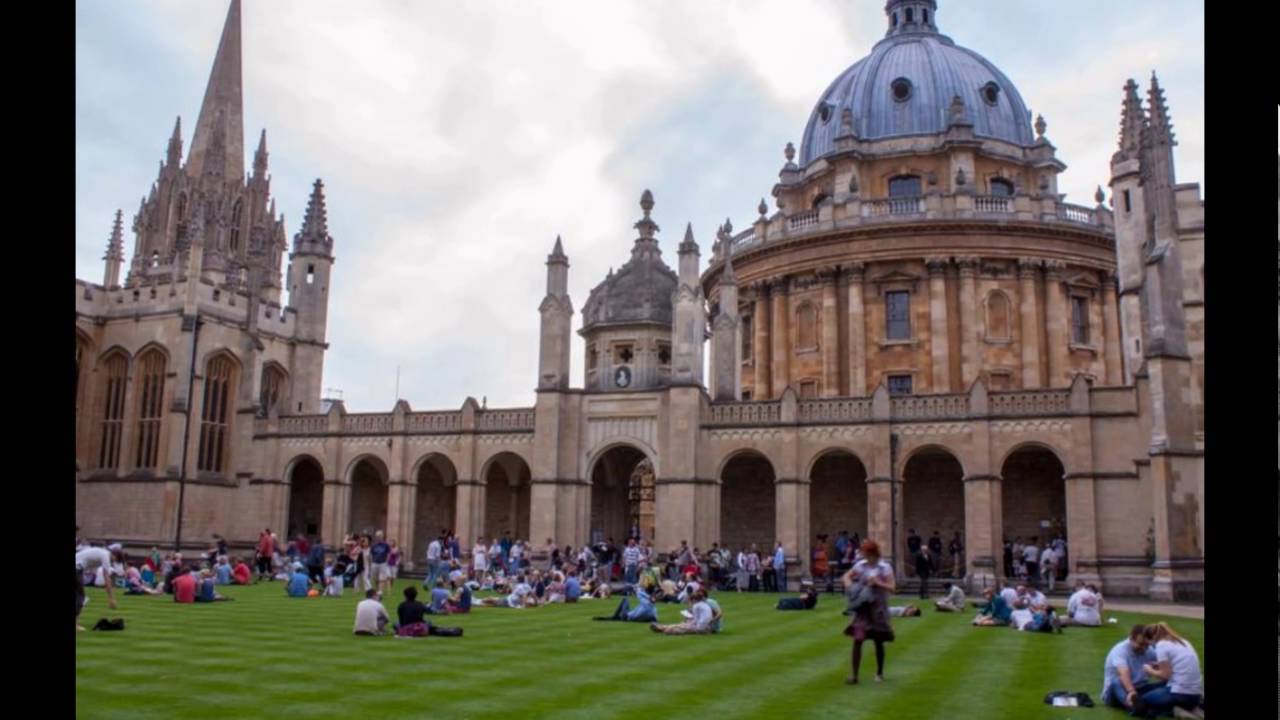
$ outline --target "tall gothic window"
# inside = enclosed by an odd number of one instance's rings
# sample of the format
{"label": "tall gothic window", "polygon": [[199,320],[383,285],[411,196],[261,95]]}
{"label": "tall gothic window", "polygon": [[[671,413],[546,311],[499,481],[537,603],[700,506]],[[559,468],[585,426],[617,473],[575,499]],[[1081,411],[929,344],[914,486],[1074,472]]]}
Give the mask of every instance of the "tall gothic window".
{"label": "tall gothic window", "polygon": [[230,357],[220,354],[210,359],[206,367],[197,463],[197,470],[220,473],[224,470],[229,431],[228,412],[230,403],[229,396],[234,390],[233,378],[234,367]]}
{"label": "tall gothic window", "polygon": [[813,304],[806,302],[801,305],[796,312],[797,334],[797,343],[798,349],[814,349],[818,347],[817,328],[817,312]]}
{"label": "tall gothic window", "polygon": [[885,294],[886,306],[886,340],[910,340],[909,291],[890,291]]}
{"label": "tall gothic window", "polygon": [[103,367],[105,378],[103,385],[103,411],[100,436],[101,442],[98,466],[105,469],[113,469],[118,467],[120,459],[120,449],[124,411],[124,401],[127,379],[127,358],[121,353],[113,353],[105,362]]}
{"label": "tall gothic window", "polygon": [[1080,296],[1071,296],[1072,318],[1072,341],[1077,344],[1089,344],[1088,300]]}
{"label": "tall gothic window", "polygon": [[752,360],[753,335],[752,316],[743,316],[741,322],[741,331],[742,335],[741,342],[741,353],[743,361]]}
{"label": "tall gothic window", "polygon": [[987,309],[986,317],[987,325],[987,339],[998,339],[1002,340],[1010,338],[1010,303],[1007,296],[999,291],[992,291],[987,298]]}
{"label": "tall gothic window", "polygon": [[242,200],[237,199],[233,207],[231,216],[229,238],[229,246],[230,250],[235,251],[239,250],[240,234],[240,230],[242,211]]}
{"label": "tall gothic window", "polygon": [[283,407],[286,390],[286,377],[284,373],[278,366],[270,365],[264,367],[261,385],[260,402],[261,411],[265,414],[269,414],[272,409]]}
{"label": "tall gothic window", "polygon": [[889,197],[893,198],[898,197],[916,197],[922,195],[922,190],[921,177],[914,175],[895,176],[889,180]]}
{"label": "tall gothic window", "polygon": [[187,195],[184,193],[179,193],[177,201],[177,221],[182,222],[186,220],[187,204]]}
{"label": "tall gothic window", "polygon": [[159,448],[161,440],[161,427],[166,365],[166,358],[159,350],[151,349],[141,356],[137,362],[137,385],[139,398],[137,426],[136,468],[154,468],[158,463]]}

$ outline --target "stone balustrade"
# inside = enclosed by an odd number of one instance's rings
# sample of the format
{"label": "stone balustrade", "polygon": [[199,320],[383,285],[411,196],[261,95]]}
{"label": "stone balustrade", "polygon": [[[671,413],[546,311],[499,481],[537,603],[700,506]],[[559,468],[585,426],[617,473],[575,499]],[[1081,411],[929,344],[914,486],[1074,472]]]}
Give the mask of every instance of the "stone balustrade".
{"label": "stone balustrade", "polygon": [[989,398],[989,415],[1004,417],[1047,416],[1069,414],[1070,389],[1045,389],[1043,390],[1027,390],[1011,392],[992,393]]}
{"label": "stone balustrade", "polygon": [[880,217],[888,215],[899,216],[924,214],[926,210],[926,205],[924,197],[899,197],[867,201],[862,204],[862,217]]}
{"label": "stone balustrade", "polygon": [[477,413],[477,426],[479,430],[490,431],[513,431],[530,432],[534,430],[535,420],[535,410],[531,408],[517,408],[513,409],[487,410]]}
{"label": "stone balustrade", "polygon": [[819,222],[819,209],[813,209],[791,215],[788,219],[788,227],[791,232],[799,232],[811,227],[817,226]]}
{"label": "stone balustrade", "polygon": [[1013,198],[1006,196],[974,196],[974,208],[975,212],[986,214],[1012,214],[1014,210]]}
{"label": "stone balustrade", "polygon": [[[279,430],[281,434],[296,435],[321,435],[328,432],[328,415],[299,415],[297,416],[285,416],[279,418]],[[259,420],[258,424],[265,430],[267,420]]]}
{"label": "stone balustrade", "polygon": [[[411,412],[405,414],[404,434],[448,434],[466,431],[495,432],[534,432],[536,416],[534,408],[507,408],[476,411],[474,428],[464,428],[462,410],[445,411]],[[340,433],[345,435],[388,434],[395,432],[395,413],[354,413],[341,415]],[[329,434],[329,414],[319,415],[296,415],[279,417],[276,434],[283,436],[317,436]],[[255,432],[260,435],[271,433],[271,421],[259,418],[255,422]]]}
{"label": "stone balustrade", "polygon": [[349,414],[342,417],[342,430],[344,434],[386,433],[392,431],[392,413],[360,413],[358,414]]}
{"label": "stone balustrade", "polygon": [[773,425],[781,423],[781,401],[748,401],[746,402],[718,403],[710,405],[708,415],[703,419],[706,426],[750,426]]}
{"label": "stone balustrade", "polygon": [[1096,220],[1097,214],[1095,210],[1081,206],[1059,203],[1057,207],[1059,219],[1072,222],[1090,225],[1096,224]]}
{"label": "stone balustrade", "polygon": [[844,423],[869,421],[872,416],[872,399],[867,398],[841,398],[800,401],[797,406],[797,420],[803,423]]}
{"label": "stone balustrade", "polygon": [[462,416],[461,411],[437,411],[433,412],[413,412],[406,414],[406,431],[410,433],[448,433],[461,431],[462,425]]}
{"label": "stone balustrade", "polygon": [[969,416],[969,396],[960,394],[941,394],[937,395],[901,396],[891,398],[891,417],[895,420],[924,420],[963,419]]}

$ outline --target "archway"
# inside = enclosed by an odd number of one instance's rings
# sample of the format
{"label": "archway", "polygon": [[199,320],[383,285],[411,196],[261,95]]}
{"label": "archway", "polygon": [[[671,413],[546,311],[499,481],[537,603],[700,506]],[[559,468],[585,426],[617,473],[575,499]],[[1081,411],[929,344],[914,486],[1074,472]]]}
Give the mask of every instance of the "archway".
{"label": "archway", "polygon": [[[1044,447],[1031,445],[1018,448],[1006,458],[1001,469],[1002,480],[1001,487],[1003,536],[1011,540],[1030,541],[1033,537],[1041,549],[1054,537],[1059,535],[1066,539],[1066,490],[1063,465],[1053,452]],[[1058,566],[1067,567],[1065,559]]]}
{"label": "archway", "polygon": [[351,491],[350,512],[350,528],[352,532],[369,533],[385,528],[386,524],[389,474],[386,467],[381,460],[371,456],[366,456],[355,463],[350,472]]}
{"label": "archway", "polygon": [[825,452],[813,463],[810,474],[809,506],[810,510],[808,542],[820,535],[826,535],[828,556],[834,561],[839,561],[834,556],[834,543],[839,533],[845,531],[864,539],[868,537],[868,511],[867,472],[859,458],[847,451],[835,450]]}
{"label": "archway", "polygon": [[776,500],[775,473],[769,460],[757,452],[751,451],[733,456],[723,467],[720,476],[720,538],[722,546],[734,553],[754,543],[763,557],[771,551],[775,544]]}
{"label": "archway", "polygon": [[455,528],[456,496],[456,470],[448,458],[437,454],[428,457],[420,463],[416,476],[416,494],[413,547],[411,559],[415,561],[425,558],[430,542],[440,534],[443,529]]}
{"label": "archway", "polygon": [[323,501],[323,471],[319,463],[309,456],[299,457],[292,465],[288,480],[290,485],[289,498],[287,532],[284,539],[293,538],[300,533],[312,539],[319,535],[322,521]]}
{"label": "archway", "polygon": [[[926,448],[909,458],[903,472],[903,538],[909,537],[913,529],[919,536],[923,546],[936,531],[942,541],[942,556],[935,558],[937,568],[944,574],[950,574],[950,559],[946,554],[949,540],[957,532],[965,539],[965,500],[962,467],[954,455],[943,448]],[[903,545],[904,555],[902,566],[910,575],[915,573],[915,561]]]}
{"label": "archway", "polygon": [[591,475],[590,542],[595,543],[605,538],[612,538],[619,543],[625,542],[624,538],[635,536],[653,541],[655,527],[654,504],[654,479],[652,465],[642,451],[630,446],[616,446],[602,453],[594,464]]}
{"label": "archway", "polygon": [[510,452],[502,452],[490,459],[484,474],[486,487],[485,500],[484,537],[489,538],[500,538],[508,532],[513,540],[518,538],[533,541],[529,536],[530,528],[530,489],[531,469],[522,457]]}

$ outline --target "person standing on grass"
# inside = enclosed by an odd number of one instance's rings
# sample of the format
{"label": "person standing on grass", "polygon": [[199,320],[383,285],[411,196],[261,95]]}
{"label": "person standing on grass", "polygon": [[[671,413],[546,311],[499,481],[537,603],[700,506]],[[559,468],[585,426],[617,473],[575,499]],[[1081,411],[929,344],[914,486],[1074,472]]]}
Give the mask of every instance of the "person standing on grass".
{"label": "person standing on grass", "polygon": [[269,527],[260,533],[255,550],[255,563],[257,574],[256,580],[260,581],[265,578],[269,581],[271,572],[271,559],[274,548],[274,544]]}
{"label": "person standing on grass", "polygon": [[396,540],[390,541],[390,550],[388,554],[387,566],[390,580],[389,587],[393,586],[398,576],[398,569],[401,558],[401,551]]}
{"label": "person standing on grass", "polygon": [[960,535],[959,531],[955,531],[953,537],[950,542],[948,548],[951,560],[953,578],[960,578],[964,577],[962,570],[962,555],[964,547]]}
{"label": "person standing on grass", "polygon": [[1133,625],[1127,639],[1120,641],[1107,654],[1104,667],[1104,683],[1101,696],[1105,705],[1111,707],[1133,710],[1135,702],[1151,684],[1146,676],[1145,666],[1156,662],[1156,655],[1144,635],[1146,628],[1143,624]]}
{"label": "person standing on grass", "polygon": [[499,545],[504,563],[508,570],[512,570],[512,566],[508,561],[510,556],[510,552],[513,545],[513,541],[511,537],[511,530],[506,530],[499,543]]}
{"label": "person standing on grass", "polygon": [[429,589],[434,587],[435,581],[442,571],[442,563],[443,545],[441,537],[435,537],[428,546],[426,558],[427,576],[424,581],[424,587]]}
{"label": "person standing on grass", "polygon": [[472,578],[478,582],[483,583],[486,574],[488,570],[487,554],[488,550],[483,537],[478,537],[472,548]]}
{"label": "person standing on grass", "polygon": [[372,581],[380,594],[390,589],[392,578],[387,565],[391,550],[391,546],[385,541],[383,530],[378,530],[375,534],[375,541],[369,548],[368,555],[370,563],[369,567]]}
{"label": "person standing on grass", "polygon": [[380,601],[380,596],[376,590],[370,589],[365,592],[365,598],[356,606],[355,621],[353,631],[354,635],[371,636],[382,635],[389,620],[389,615]]}
{"label": "person standing on grass", "polygon": [[114,581],[113,560],[123,561],[123,550],[121,544],[113,543],[106,548],[92,547],[84,547],[76,553],[76,604],[77,632],[86,629],[77,622],[85,601],[84,584],[84,576],[86,572],[96,572],[102,570],[108,606],[112,610],[118,609],[114,591]]}
{"label": "person standing on grass", "polygon": [[773,556],[773,565],[776,577],[777,591],[786,593],[788,589],[786,573],[786,556],[782,541],[777,541]]}
{"label": "person standing on grass", "polygon": [[862,605],[855,610],[854,617],[844,633],[854,639],[851,660],[851,675],[847,680],[847,684],[858,684],[863,642],[869,639],[874,643],[876,662],[875,682],[883,682],[885,659],[885,644],[894,640],[888,609],[888,597],[897,589],[892,568],[886,562],[882,561],[878,544],[872,540],[865,540],[859,548],[863,559],[857,563],[843,576],[842,581],[846,588],[858,581],[871,588],[871,601]]}
{"label": "person standing on grass", "polygon": [[512,571],[518,573],[523,571],[526,567],[526,544],[524,540],[518,538],[513,541],[510,551],[510,564]]}
{"label": "person standing on grass", "polygon": [[939,531],[935,529],[927,544],[930,553],[931,567],[931,575],[938,575],[943,549],[943,543]]}
{"label": "person standing on grass", "polygon": [[1023,550],[1023,559],[1026,570],[1028,581],[1033,587],[1039,587],[1040,577],[1040,570],[1039,566],[1040,552],[1038,545],[1038,536],[1033,536]]}
{"label": "person standing on grass", "polygon": [[915,555],[915,570],[920,582],[920,592],[919,597],[926,600],[928,596],[928,582],[933,570],[933,559],[931,550],[927,546],[921,548],[919,552]]}
{"label": "person standing on grass", "polygon": [[914,559],[919,553],[922,546],[922,539],[916,533],[915,528],[908,529],[907,541],[908,559],[912,561],[907,563],[907,567],[914,570]]}
{"label": "person standing on grass", "polygon": [[826,579],[829,591],[831,587],[830,578],[830,567],[826,551],[825,540],[824,536],[819,535],[817,541],[812,548],[811,559],[811,570],[815,581]]}
{"label": "person standing on grass", "polygon": [[1047,579],[1049,592],[1052,592],[1055,587],[1057,572],[1057,557],[1052,545],[1047,544],[1041,554],[1040,559],[1040,565],[1042,577]]}
{"label": "person standing on grass", "polygon": [[361,534],[358,539],[356,561],[357,587],[361,590],[367,591],[373,587],[371,580],[371,537],[366,534]]}
{"label": "person standing on grass", "polygon": [[[319,583],[324,581],[324,560],[327,549],[320,536],[317,536],[315,543],[307,545],[307,550],[300,556],[305,557],[310,580]],[[300,536],[299,548],[301,553],[301,547],[305,539]]]}
{"label": "person standing on grass", "polygon": [[639,547],[637,546],[635,538],[627,538],[627,543],[623,553],[623,562],[625,582],[629,585],[635,585],[638,581],[639,564],[641,559],[641,552]]}

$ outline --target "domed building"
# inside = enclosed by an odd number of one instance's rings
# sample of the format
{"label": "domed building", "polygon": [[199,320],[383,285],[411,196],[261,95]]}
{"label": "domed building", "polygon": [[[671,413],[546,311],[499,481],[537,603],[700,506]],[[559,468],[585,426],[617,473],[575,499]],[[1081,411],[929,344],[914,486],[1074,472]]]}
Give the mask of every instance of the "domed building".
{"label": "domed building", "polygon": [[77,521],[86,534],[144,547],[170,542],[200,550],[211,531],[250,548],[263,526],[334,542],[351,531],[383,530],[406,549],[405,567],[412,571],[438,528],[452,528],[464,546],[505,535],[566,545],[637,536],[664,553],[687,541],[694,549],[784,546],[791,585],[810,572],[811,549],[844,531],[879,540],[900,575],[910,576],[908,537],[959,541],[963,551],[941,562],[943,573],[978,589],[1010,575],[1011,545],[1064,541],[1066,579],[1096,582],[1109,595],[1139,594],[1162,599],[1203,597],[1203,285],[1204,204],[1197,185],[1175,182],[1169,110],[1154,75],[1144,103],[1133,80],[1126,83],[1108,193],[1100,186],[1090,206],[1067,203],[1056,182],[1066,166],[1010,78],[982,56],[944,36],[935,0],[888,0],[885,38],[835,78],[814,106],[797,148],[788,142],[778,180],[746,229],[718,228],[705,269],[692,226],[686,227],[673,270],[661,258],[653,192],[643,191],[630,258],[593,288],[583,308],[584,376],[579,387],[569,377],[574,308],[568,293],[569,258],[559,237],[547,259],[535,406],[492,409],[470,398],[457,410],[415,410],[403,399],[388,413],[352,413],[318,396],[333,249],[318,181],[283,284],[277,282],[283,223],[266,202],[265,143],[246,189],[217,168],[241,164],[239,0],[232,1],[189,160],[183,165],[177,131],[161,179],[137,217],[133,271],[120,283],[124,228],[117,218],[102,284],[77,279]]}

